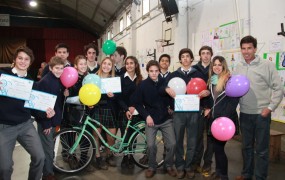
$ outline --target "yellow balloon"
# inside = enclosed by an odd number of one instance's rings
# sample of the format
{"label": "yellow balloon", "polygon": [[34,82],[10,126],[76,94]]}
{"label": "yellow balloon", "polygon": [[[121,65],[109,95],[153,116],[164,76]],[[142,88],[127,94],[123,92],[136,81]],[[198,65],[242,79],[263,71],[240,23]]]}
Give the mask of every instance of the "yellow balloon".
{"label": "yellow balloon", "polygon": [[86,84],[82,86],[79,92],[79,98],[81,102],[85,105],[90,106],[92,106],[98,103],[101,97],[101,92],[98,86],[97,86],[93,84]]}

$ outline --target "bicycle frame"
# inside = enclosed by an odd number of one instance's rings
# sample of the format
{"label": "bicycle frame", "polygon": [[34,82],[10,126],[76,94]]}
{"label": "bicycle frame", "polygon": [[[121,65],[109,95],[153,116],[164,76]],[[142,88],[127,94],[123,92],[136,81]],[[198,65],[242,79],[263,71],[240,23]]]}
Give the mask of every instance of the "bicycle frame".
{"label": "bicycle frame", "polygon": [[[145,139],[145,135],[140,130],[144,128],[145,127],[145,123],[143,122],[139,122],[134,125],[131,125],[131,120],[128,121],[123,137],[120,137],[113,134],[104,126],[101,123],[94,119],[88,116],[86,116],[86,118],[82,127],[72,127],[81,131],[79,134],[77,139],[69,151],[70,154],[73,154],[76,148],[79,144],[84,133],[88,133],[92,138],[95,143],[96,148],[96,152],[98,152],[98,146],[95,139],[91,133],[86,130],[86,126],[90,126],[98,136],[105,147],[109,148],[112,152],[118,153],[122,151],[124,148],[129,146],[131,142],[131,141],[137,133],[140,133]],[[114,147],[109,145],[104,139],[101,135],[96,126],[100,127],[100,128],[112,137],[119,141],[119,147],[117,148]],[[134,131],[129,138],[128,142],[124,143],[127,133],[129,128],[133,129]],[[127,147],[123,152],[127,154],[132,153]],[[145,150],[143,149],[141,150],[136,150],[142,152]],[[92,122],[96,124],[94,126]]]}

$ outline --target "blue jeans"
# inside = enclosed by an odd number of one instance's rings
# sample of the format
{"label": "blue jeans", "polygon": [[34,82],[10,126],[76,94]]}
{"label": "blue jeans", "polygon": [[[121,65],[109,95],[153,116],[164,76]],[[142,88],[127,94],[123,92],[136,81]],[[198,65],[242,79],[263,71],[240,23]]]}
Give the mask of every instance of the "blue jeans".
{"label": "blue jeans", "polygon": [[42,146],[44,150],[45,156],[45,161],[43,169],[43,176],[54,175],[53,168],[54,150],[54,142],[53,137],[55,133],[55,128],[53,127],[49,135],[45,135],[43,132],[44,129],[42,127],[40,123],[38,123],[38,133],[41,140]]}
{"label": "blue jeans", "polygon": [[21,144],[26,151],[30,154],[31,158],[28,180],[40,180],[42,176],[42,171],[44,164],[45,157],[43,149],[39,137],[35,128],[31,120],[25,122],[17,125],[10,125],[0,124],[0,180],[11,180],[11,176],[13,171],[13,161],[12,157],[16,142],[17,140]]}
{"label": "blue jeans", "polygon": [[[184,170],[189,171],[193,169],[191,169],[194,164],[194,156],[196,148],[198,129],[198,117],[199,113],[193,112],[184,112],[182,113],[175,113],[173,117],[174,128],[176,141],[176,150],[175,155],[176,159],[175,164],[177,170],[180,171]],[[184,161],[184,138],[185,130],[186,128],[187,138],[187,142],[186,157]]]}
{"label": "blue jeans", "polygon": [[[269,161],[269,148],[270,130],[271,114],[267,117],[263,117],[259,114],[250,114],[240,113],[240,126],[242,134],[242,146],[243,162],[243,166],[242,175],[247,178],[252,178],[254,171],[254,161],[255,163],[255,176],[256,180],[264,180],[267,178]],[[255,162],[254,160],[255,157]]]}
{"label": "blue jeans", "polygon": [[149,164],[149,169],[156,171],[157,166],[156,157],[157,150],[156,141],[156,135],[158,130],[160,130],[165,143],[166,153],[166,155],[164,161],[164,167],[167,168],[172,168],[175,148],[175,136],[173,128],[173,123],[171,118],[163,123],[158,125],[155,125],[151,127],[146,126],[146,136],[148,151]]}

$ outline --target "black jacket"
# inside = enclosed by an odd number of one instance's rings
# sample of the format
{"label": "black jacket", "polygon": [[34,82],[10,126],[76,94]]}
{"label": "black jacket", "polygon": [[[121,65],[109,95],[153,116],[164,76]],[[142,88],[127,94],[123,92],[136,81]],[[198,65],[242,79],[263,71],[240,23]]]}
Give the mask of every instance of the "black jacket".
{"label": "black jacket", "polygon": [[148,77],[147,79],[141,82],[136,90],[134,97],[135,97],[135,107],[144,120],[146,120],[147,116],[151,116],[154,122],[154,124],[161,124],[167,120],[172,118],[171,117],[169,113],[168,113],[169,101],[166,100],[170,98],[170,97],[159,93],[161,87],[162,89],[163,85],[163,81],[159,80],[155,82]]}
{"label": "black jacket", "polygon": [[209,131],[208,131],[210,134],[210,129],[211,125],[216,118],[223,117],[227,117],[233,121],[236,127],[236,134],[240,133],[239,132],[239,124],[237,111],[236,111],[238,103],[239,103],[239,97],[232,97],[226,96],[225,91],[221,92],[218,96],[216,100],[214,100],[213,88],[214,88],[212,84],[210,87],[211,97],[210,95],[209,106],[211,108],[209,121],[208,125]]}

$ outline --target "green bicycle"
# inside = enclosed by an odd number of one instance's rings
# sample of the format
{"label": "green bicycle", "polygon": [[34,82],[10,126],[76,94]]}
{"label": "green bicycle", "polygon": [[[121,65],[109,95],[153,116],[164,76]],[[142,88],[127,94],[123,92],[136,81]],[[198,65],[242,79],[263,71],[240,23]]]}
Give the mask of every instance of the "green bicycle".
{"label": "green bicycle", "polygon": [[[131,119],[127,124],[126,129],[123,137],[116,136],[109,132],[107,128],[103,126],[100,122],[92,118],[85,113],[81,120],[83,126],[60,130],[54,137],[55,145],[55,151],[53,165],[56,171],[67,173],[73,173],[81,171],[88,166],[91,162],[96,152],[99,153],[99,148],[92,134],[87,131],[87,127],[91,127],[101,140],[105,147],[110,149],[113,154],[117,156],[124,154],[132,154],[136,165],[142,168],[148,168],[147,149],[146,139],[145,132],[145,122],[139,122],[133,125]],[[163,140],[161,134],[158,133],[156,141],[157,149],[157,164],[159,168],[164,162],[164,145]],[[108,144],[97,130],[98,126],[104,131],[114,138],[116,142],[113,146],[109,146]],[[71,159],[76,161],[77,166],[69,166],[67,159]],[[133,132],[129,135],[129,139],[126,143],[125,140],[127,133],[131,128]]]}

